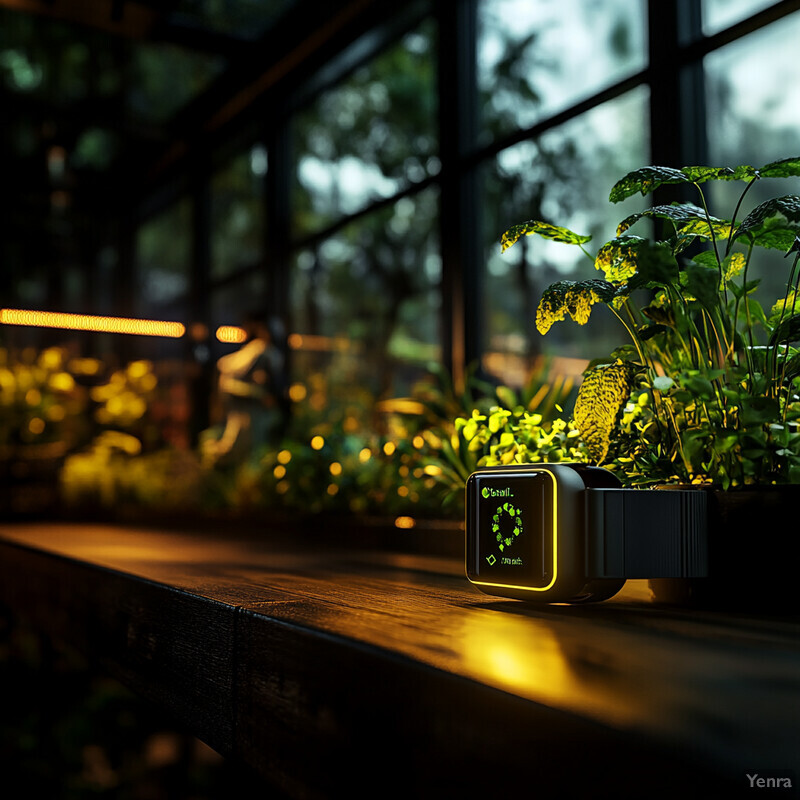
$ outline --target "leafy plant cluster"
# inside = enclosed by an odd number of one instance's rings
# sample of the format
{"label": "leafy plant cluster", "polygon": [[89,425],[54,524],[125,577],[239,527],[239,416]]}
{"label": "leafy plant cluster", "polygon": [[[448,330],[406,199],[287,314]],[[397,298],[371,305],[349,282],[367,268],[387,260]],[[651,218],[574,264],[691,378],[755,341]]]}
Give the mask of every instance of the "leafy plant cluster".
{"label": "leafy plant cluster", "polygon": [[117,425],[92,438],[91,445],[68,456],[60,473],[61,490],[69,505],[125,510],[135,508],[167,513],[193,508],[232,514],[256,513],[267,508],[297,514],[327,512],[366,516],[459,517],[463,514],[463,487],[467,476],[486,460],[507,462],[527,447],[509,439],[509,431],[524,431],[530,450],[554,460],[559,452],[571,458],[575,434],[563,421],[548,422],[563,404],[571,403],[577,391],[572,380],[552,386],[546,381],[547,365],[543,364],[520,391],[492,384],[469,370],[462,388],[457,388],[443,367],[432,367],[427,378],[419,382],[408,397],[380,400],[364,388],[343,387],[328,381],[322,372],[307,376],[292,408],[291,421],[280,440],[261,447],[249,457],[222,469],[204,461],[201,448],[148,447],[129,412],[144,409],[144,417],[150,416],[153,403],[151,380],[142,381],[149,373],[138,364],[90,390],[104,419],[110,399],[126,395],[124,404],[111,403]]}
{"label": "leafy plant cluster", "polygon": [[308,399],[295,404],[291,425],[282,441],[264,449],[256,460],[239,466],[232,475],[227,494],[227,506],[238,509],[271,507],[303,513],[323,511],[373,516],[392,515],[427,517],[462,516],[464,482],[482,459],[507,449],[505,439],[498,450],[497,436],[470,430],[482,413],[485,419],[500,414],[504,430],[513,420],[538,408],[538,430],[544,434],[544,416],[550,416],[558,402],[567,402],[576,392],[571,382],[552,387],[544,380],[545,366],[535,373],[526,387],[518,391],[495,385],[477,376],[475,367],[469,370],[462,388],[457,388],[443,367],[431,366],[429,376],[415,386],[409,397],[379,401],[362,388],[360,393],[337,398],[335,387],[326,385],[322,374],[310,375]]}
{"label": "leafy plant cluster", "polygon": [[[585,248],[591,238],[535,219],[512,228],[500,240],[503,251],[524,235],[537,235],[580,248],[604,277],[554,282],[542,295],[535,323],[542,335],[556,322],[567,318],[584,325],[598,302],[610,308],[629,338],[606,359],[593,362],[586,372],[567,429],[579,446],[569,449],[571,457],[610,467],[628,486],[661,483],[710,483],[726,489],[752,483],[800,482],[800,352],[796,346],[800,336],[800,196],[775,196],[740,218],[741,205],[752,186],[761,179],[800,176],[800,158],[789,158],[760,167],[645,167],[628,174],[611,189],[610,200],[615,203],[637,194],[645,196],[666,185],[691,187],[697,193],[698,204],[686,202],[658,205],[626,217],[617,227],[616,236],[593,255]],[[788,260],[785,292],[765,305],[756,297],[759,280],[751,278],[751,267],[760,252],[771,249],[784,252]],[[745,185],[729,218],[711,215],[702,185],[712,181],[739,181]],[[551,457],[547,450],[530,452],[524,429],[512,430],[516,462]],[[659,239],[648,239],[629,232],[641,219],[658,221],[665,232]],[[563,458],[563,447],[554,454]]]}

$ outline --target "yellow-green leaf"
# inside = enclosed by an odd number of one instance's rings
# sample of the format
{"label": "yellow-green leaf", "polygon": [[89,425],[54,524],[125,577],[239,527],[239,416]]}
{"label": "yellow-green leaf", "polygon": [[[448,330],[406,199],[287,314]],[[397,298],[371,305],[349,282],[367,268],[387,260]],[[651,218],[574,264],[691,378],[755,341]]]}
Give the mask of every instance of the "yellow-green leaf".
{"label": "yellow-green leaf", "polygon": [[612,283],[624,283],[636,274],[637,260],[636,253],[638,248],[645,240],[638,236],[624,235],[611,240],[600,249],[595,260],[595,268],[603,271],[607,280]]}
{"label": "yellow-green leaf", "polygon": [[586,374],[576,399],[574,411],[574,422],[591,456],[596,463],[602,463],[607,453],[611,434],[619,412],[626,402],[631,392],[631,377],[632,371],[626,363],[619,360],[614,363],[601,366]]}
{"label": "yellow-green leaf", "polygon": [[551,240],[567,244],[580,245],[591,241],[591,236],[578,234],[566,228],[535,220],[531,220],[514,226],[506,231],[501,238],[501,252],[505,251],[524,235],[531,235],[535,234]]}

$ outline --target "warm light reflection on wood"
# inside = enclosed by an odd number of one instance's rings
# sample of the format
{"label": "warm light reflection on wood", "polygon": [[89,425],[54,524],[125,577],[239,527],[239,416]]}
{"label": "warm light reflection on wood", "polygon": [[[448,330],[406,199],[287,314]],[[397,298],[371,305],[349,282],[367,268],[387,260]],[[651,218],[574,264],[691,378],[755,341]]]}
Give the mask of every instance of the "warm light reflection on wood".
{"label": "warm light reflection on wood", "polygon": [[[555,632],[564,628],[555,620],[539,620],[534,617],[482,612],[470,614],[463,620],[460,640],[464,665],[467,672],[486,677],[497,686],[545,704],[585,713],[591,709],[593,713],[626,725],[642,710],[637,702],[623,703],[624,693],[607,681],[604,670],[596,667],[583,671],[575,668],[583,661],[590,662],[594,656],[579,642],[566,641]],[[626,655],[620,652],[619,657],[623,661]]]}

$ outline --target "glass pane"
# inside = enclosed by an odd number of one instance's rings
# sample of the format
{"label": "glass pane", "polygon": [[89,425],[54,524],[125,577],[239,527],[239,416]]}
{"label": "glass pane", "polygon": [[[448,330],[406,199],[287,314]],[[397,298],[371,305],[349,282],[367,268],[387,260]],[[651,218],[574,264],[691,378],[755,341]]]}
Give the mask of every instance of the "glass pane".
{"label": "glass pane", "polygon": [[188,198],[184,198],[164,212],[141,226],[136,240],[138,290],[136,297],[136,312],[144,316],[151,314],[153,305],[164,305],[175,300],[188,291],[191,251],[191,206]]}
{"label": "glass pane", "polygon": [[[535,315],[541,293],[552,282],[563,279],[582,280],[598,276],[591,261],[579,248],[534,237],[526,237],[501,256],[499,238],[508,227],[533,218],[564,226],[594,239],[585,247],[593,256],[602,244],[614,236],[616,224],[628,214],[646,207],[646,201],[637,196],[614,206],[607,200],[610,189],[621,176],[648,163],[649,142],[647,136],[648,94],[644,86],[552,130],[536,140],[527,141],[501,152],[484,173],[486,265],[484,280],[484,368],[507,383],[522,384],[537,356],[543,353],[581,359],[604,356],[624,341],[625,333],[607,309],[596,306],[586,327],[567,321],[554,325],[544,338],[535,328]],[[561,366],[580,371],[580,364]]]}
{"label": "glass pane", "polygon": [[262,309],[266,283],[264,273],[259,271],[249,273],[234,282],[214,290],[211,294],[211,338],[215,341],[215,332],[219,326],[242,326],[248,318],[255,315]]}
{"label": "glass pane", "polygon": [[592,0],[565,0],[555,3],[544,0],[482,0],[479,5],[478,76],[482,114],[481,128],[484,140],[529,126],[644,68],[646,61],[645,2],[603,3]]}
{"label": "glass pane", "polygon": [[228,165],[213,176],[211,186],[211,278],[221,278],[234,272],[239,268],[253,265],[263,254],[264,205],[264,175],[266,171],[266,151],[259,145],[233,159]]}
{"label": "glass pane", "polygon": [[133,48],[131,70],[131,87],[127,100],[129,109],[135,117],[150,122],[164,122],[190,100],[208,86],[212,79],[221,72],[225,64],[224,60],[218,57],[186,51],[172,45],[140,42]]}
{"label": "glass pane", "polygon": [[314,103],[294,119],[294,137],[296,167],[293,204],[297,233],[306,233],[318,230],[343,216],[361,210],[374,200],[389,197],[411,184],[438,172],[436,118],[434,45],[431,25],[426,23],[331,90],[323,93]]}
{"label": "glass pane", "polygon": [[[750,164],[758,168],[771,161],[800,154],[800,64],[795,55],[800,33],[800,13],[789,17],[735,42],[707,56],[703,64],[706,72],[709,158],[712,165]],[[762,278],[759,294],[763,302],[772,303],[777,295],[783,293],[788,275],[785,261],[779,252],[760,252],[752,264],[753,276]],[[774,196],[800,193],[800,178],[759,180],[751,188],[739,214],[740,218],[760,203]],[[731,217],[743,184],[723,182],[709,187],[714,213],[724,217]]]}
{"label": "glass pane", "polygon": [[329,382],[343,386],[366,387],[376,395],[406,392],[427,363],[441,358],[439,324],[440,303],[439,286],[441,270],[437,234],[437,192],[430,188],[411,198],[399,199],[393,206],[353,222],[336,235],[324,241],[315,252],[306,249],[297,255],[292,278],[292,308],[294,333],[289,342],[294,347],[293,370],[299,380],[314,372],[325,372]]}
{"label": "glass pane", "polygon": [[742,20],[759,11],[774,4],[774,0],[702,0],[702,20],[703,32],[707,35],[711,35]]}
{"label": "glass pane", "polygon": [[293,0],[226,0],[222,3],[217,0],[181,0],[175,4],[175,10],[170,16],[170,20],[175,23],[193,26],[199,25],[221,33],[251,39],[258,38],[293,4]]}

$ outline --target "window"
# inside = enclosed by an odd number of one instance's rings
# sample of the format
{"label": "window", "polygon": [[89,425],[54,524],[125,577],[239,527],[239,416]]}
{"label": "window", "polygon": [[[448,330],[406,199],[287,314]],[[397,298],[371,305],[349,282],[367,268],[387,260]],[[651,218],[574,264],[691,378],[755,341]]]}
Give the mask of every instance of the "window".
{"label": "window", "polygon": [[[710,163],[724,165],[750,164],[758,168],[768,162],[800,153],[800,111],[800,64],[790,56],[800,36],[800,14],[795,13],[711,53],[704,60],[708,115],[707,128]],[[783,295],[787,273],[783,254],[776,251],[758,252],[752,263],[752,277],[762,281],[760,291],[766,299]],[[800,194],[800,178],[758,181],[752,187],[740,213],[740,218],[766,199],[782,194]],[[731,214],[742,189],[741,183],[720,183],[712,186],[711,195],[720,215]]]}
{"label": "window", "polygon": [[500,379],[514,384],[523,381],[536,356],[547,353],[587,360],[608,353],[620,336],[614,319],[601,313],[593,315],[586,329],[567,324],[556,326],[543,338],[533,326],[540,295],[549,284],[560,279],[590,277],[593,271],[585,253],[578,248],[534,237],[524,239],[501,256],[498,237],[510,226],[529,219],[546,220],[592,236],[590,251],[614,236],[616,222],[642,206],[634,197],[616,207],[606,201],[610,188],[618,178],[648,161],[648,142],[646,132],[648,94],[644,86],[551,129],[536,139],[527,140],[504,150],[485,169],[485,269],[483,367]]}
{"label": "window", "polygon": [[292,311],[298,351],[293,360],[298,377],[315,370],[328,370],[329,382],[369,387],[376,396],[405,391],[427,362],[440,360],[438,291],[440,268],[437,241],[437,193],[431,189],[399,199],[391,206],[355,220],[313,249],[305,249],[297,254],[292,277]]}
{"label": "window", "polygon": [[213,176],[211,184],[211,260],[210,273],[212,279],[224,278],[242,268],[251,266],[263,256],[264,227],[266,220],[264,206],[264,178],[267,168],[267,157],[265,149],[258,144],[233,159]]}
{"label": "window", "polygon": [[[536,217],[592,235],[591,252],[613,236],[616,222],[653,200],[637,196],[616,207],[606,201],[612,184],[626,172],[649,163],[762,164],[800,151],[795,43],[800,35],[800,13],[759,0],[705,1],[700,5],[568,0],[556,5],[540,0],[466,0],[457,7],[475,23],[439,35],[451,12],[436,5],[414,4],[416,17],[385,35],[377,29],[357,40],[344,75],[326,63],[296,82],[281,113],[263,115],[263,141],[287,140],[289,147],[269,152],[253,143],[206,177],[210,191],[209,261],[205,278],[212,324],[237,324],[237,314],[261,302],[286,319],[296,379],[315,369],[346,386],[360,383],[379,393],[406,391],[429,362],[460,358],[478,363],[495,379],[521,384],[541,354],[575,358],[574,369],[621,341],[616,321],[597,308],[586,328],[563,323],[541,338],[533,324],[541,290],[558,278],[593,274],[580,250],[530,237],[501,256],[498,237],[512,224]],[[138,240],[142,303],[179,304],[190,296],[198,265],[189,268],[191,208],[182,201],[143,227]],[[458,142],[441,116],[439,90],[471,98],[460,112]],[[187,86],[198,86],[215,76],[216,61],[203,59],[186,65]],[[441,232],[444,206],[468,183],[475,195],[460,196],[458,226]],[[476,269],[448,259],[441,236],[457,236],[462,243],[458,258],[475,257]],[[459,305],[476,311],[464,322],[478,331],[471,339],[452,322]],[[727,209],[734,184],[711,187],[714,204]],[[651,133],[651,121],[663,107],[672,128]],[[440,83],[442,68],[455,65],[456,84]],[[694,99],[684,90],[687,73],[696,78]],[[448,342],[449,330],[465,337],[460,348]],[[751,209],[762,195],[757,185],[747,198]],[[648,53],[648,41],[660,44],[658,53]],[[232,140],[243,141],[242,131],[231,131]]]}
{"label": "window", "polygon": [[542,0],[481,0],[478,7],[478,90],[481,97],[481,127],[484,137],[493,137],[532,126],[644,68],[646,61],[645,3],[640,0],[626,3],[598,3],[591,0],[566,0],[556,4]]}
{"label": "window", "polygon": [[292,210],[295,233],[301,235],[317,231],[347,215],[360,211],[373,202],[388,198],[438,172],[435,89],[434,42],[431,23],[407,35],[334,87],[324,92],[295,118],[293,128],[296,165]]}
{"label": "window", "polygon": [[702,27],[705,34],[710,36],[729,26],[745,19],[752,14],[774,4],[774,0],[702,0]]}
{"label": "window", "polygon": [[191,253],[191,204],[188,197],[184,197],[157,216],[143,224],[139,230],[136,243],[137,269],[136,313],[142,316],[151,316],[156,309],[162,308],[184,297],[188,291]]}
{"label": "window", "polygon": [[299,111],[293,120],[294,182],[290,205],[294,236],[301,244],[294,257],[290,283],[292,328],[297,346],[292,362],[299,377],[313,369],[326,369],[333,383],[367,386],[377,395],[408,390],[427,362],[441,360],[437,190],[423,187],[439,170],[435,90],[435,51],[431,20],[389,45],[338,84],[322,92],[309,106]]}

